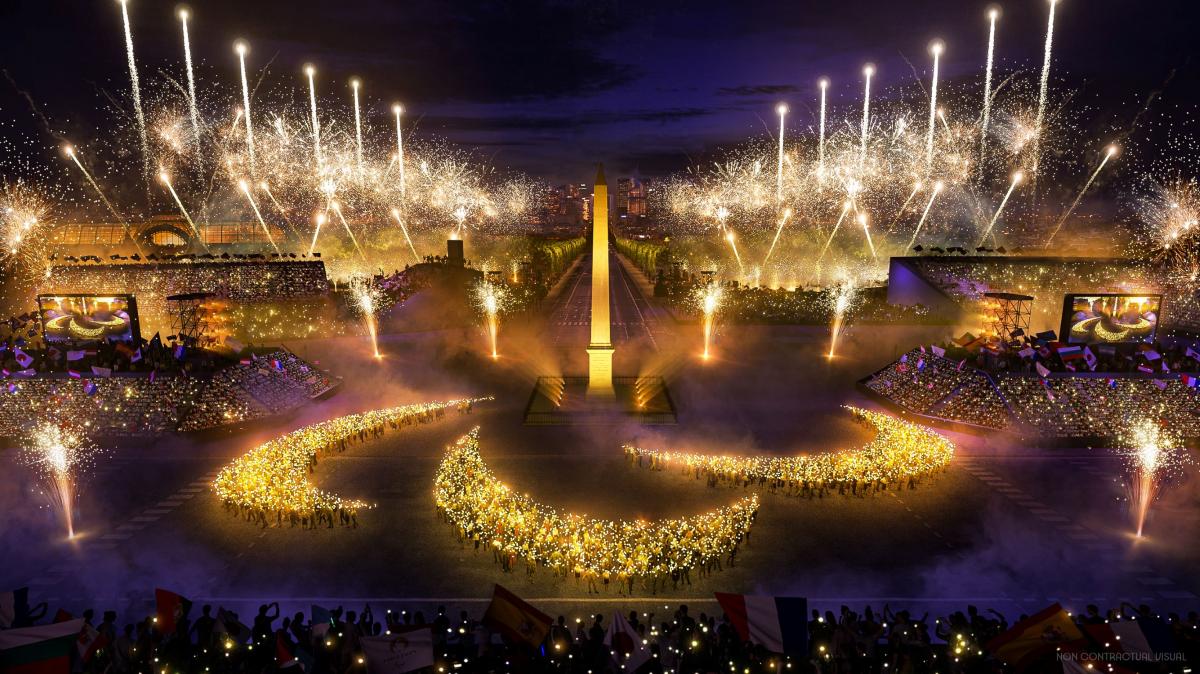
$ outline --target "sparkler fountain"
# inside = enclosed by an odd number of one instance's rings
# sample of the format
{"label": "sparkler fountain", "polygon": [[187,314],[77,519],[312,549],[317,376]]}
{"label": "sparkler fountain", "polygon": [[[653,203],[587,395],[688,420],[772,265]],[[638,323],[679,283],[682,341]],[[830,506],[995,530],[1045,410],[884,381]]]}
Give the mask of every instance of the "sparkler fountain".
{"label": "sparkler fountain", "polygon": [[1178,470],[1187,457],[1186,450],[1180,449],[1182,444],[1150,420],[1144,420],[1136,424],[1125,433],[1126,453],[1131,480],[1129,486],[1136,538],[1142,537],[1151,505],[1160,492],[1166,479]]}
{"label": "sparkler fountain", "polygon": [[68,540],[75,537],[74,509],[79,472],[90,466],[96,449],[84,442],[80,436],[54,424],[43,422],[36,427],[22,455],[25,461],[39,472],[53,509],[59,511],[67,531]]}
{"label": "sparkler fountain", "polygon": [[491,355],[493,359],[498,359],[498,333],[500,314],[504,308],[507,297],[507,291],[505,287],[485,280],[480,283],[476,292],[477,303],[483,313],[486,327],[489,335],[491,348]]}
{"label": "sparkler fountain", "polygon": [[829,349],[827,353],[827,358],[832,360],[835,356],[839,340],[845,329],[847,312],[851,309],[856,298],[856,290],[853,279],[847,275],[842,278],[840,282],[830,288],[832,316]]}
{"label": "sparkler fountain", "polygon": [[720,306],[722,295],[722,288],[717,284],[711,281],[699,290],[699,296],[702,313],[702,320],[704,343],[702,358],[708,360],[711,354],[711,345],[714,334],[716,316]]}
{"label": "sparkler fountain", "polygon": [[351,279],[350,288],[354,298],[356,308],[361,315],[370,338],[374,357],[378,359],[382,357],[378,344],[376,317],[376,312],[380,298],[380,294],[370,278],[365,276],[356,276]]}

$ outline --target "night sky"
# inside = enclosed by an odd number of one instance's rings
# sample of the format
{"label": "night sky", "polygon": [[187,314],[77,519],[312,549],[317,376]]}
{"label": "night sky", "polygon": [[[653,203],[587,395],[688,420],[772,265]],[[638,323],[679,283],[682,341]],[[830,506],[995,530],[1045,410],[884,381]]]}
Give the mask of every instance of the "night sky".
{"label": "night sky", "polygon": [[[770,132],[777,100],[791,103],[790,129],[811,125],[819,76],[832,78],[831,103],[859,105],[862,64],[874,61],[882,87],[912,82],[914,68],[928,79],[927,45],[934,38],[944,39],[943,80],[981,77],[986,44],[986,2],[955,0],[762,1],[646,0],[472,2],[464,0],[195,1],[190,31],[202,86],[237,86],[237,61],[230,44],[239,37],[251,42],[250,67],[260,67],[273,58],[271,77],[302,92],[304,62],[316,63],[322,93],[345,92],[346,110],[322,110],[322,115],[349,114],[349,77],[361,76],[374,118],[386,124],[391,100],[403,100],[419,134],[435,134],[491,157],[496,164],[558,181],[585,180],[594,161],[605,161],[619,173],[658,175],[678,170],[715,149]],[[1152,91],[1162,90],[1156,106],[1191,105],[1200,99],[1194,43],[1199,3],[1182,0],[1062,0],[1057,11],[1054,67],[1087,106],[1115,118],[1134,116]],[[55,127],[86,137],[105,121],[98,111],[103,90],[124,94],[129,89],[119,9],[116,0],[7,0],[4,4],[0,63],[11,81],[0,82],[0,118],[36,133],[39,128],[17,89],[26,90]],[[182,77],[182,52],[174,1],[129,0],[137,53],[144,78],[158,69]],[[1003,4],[997,42],[998,71],[1040,69],[1047,0],[1011,0]]]}

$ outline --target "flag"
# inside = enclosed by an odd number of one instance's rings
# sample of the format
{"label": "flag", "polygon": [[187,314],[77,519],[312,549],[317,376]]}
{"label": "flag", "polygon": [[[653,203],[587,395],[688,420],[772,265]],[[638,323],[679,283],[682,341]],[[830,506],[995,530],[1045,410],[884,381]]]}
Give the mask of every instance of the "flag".
{"label": "flag", "polygon": [[150,383],[154,383],[156,376],[157,371],[156,369],[151,371],[149,377],[149,381]]}
{"label": "flag", "polygon": [[1142,364],[1138,365],[1137,369],[1142,372],[1148,374],[1153,374],[1153,369],[1146,365]]}
{"label": "flag", "polygon": [[1185,355],[1195,360],[1200,361],[1200,352],[1195,351],[1192,347],[1188,346],[1185,351]]}
{"label": "flag", "polygon": [[1056,603],[1039,612],[1020,621],[1007,631],[989,641],[984,648],[996,657],[1018,670],[1024,669],[1041,657],[1053,652],[1057,648],[1067,643],[1081,639],[1083,635],[1060,604]]}
{"label": "flag", "polygon": [[939,347],[935,345],[931,346],[931,350],[933,354],[939,357],[945,357],[946,352],[944,348]]}
{"label": "flag", "polygon": [[1169,384],[1166,380],[1158,379],[1154,379],[1153,382],[1156,387],[1160,390],[1165,390]]}
{"label": "flag", "polygon": [[246,348],[244,344],[232,336],[226,336],[223,343],[235,353],[239,353]]}
{"label": "flag", "polygon": [[1091,370],[1094,370],[1097,364],[1097,359],[1089,347],[1085,347],[1083,351],[1083,356],[1088,365]]}
{"label": "flag", "polygon": [[85,621],[78,619],[64,622],[0,631],[0,670],[6,674],[69,674],[71,667],[71,653]]}
{"label": "flag", "polygon": [[899,361],[901,363],[907,363],[908,359],[908,355],[907,353],[903,355],[902,355]]}
{"label": "flag", "polygon": [[276,633],[276,657],[277,665],[282,669],[290,668],[299,664],[292,651],[291,647],[285,639],[282,633]]}
{"label": "flag", "polygon": [[1194,376],[1186,374],[1181,374],[1181,380],[1183,384],[1189,388],[1196,388],[1197,384],[1197,378]]}
{"label": "flag", "polygon": [[190,608],[191,602],[180,595],[164,589],[156,588],[155,593],[157,612],[157,629],[164,634],[173,633],[176,628],[177,620],[185,615]]}
{"label": "flag", "polygon": [[1032,358],[1036,354],[1035,350],[1031,347],[1027,347],[1018,351],[1018,355],[1023,359],[1028,359]]}
{"label": "flag", "polygon": [[217,614],[217,619],[214,628],[216,632],[226,634],[231,641],[238,644],[246,643],[251,638],[251,631],[249,627],[241,623],[233,613],[219,607]]}
{"label": "flag", "polygon": [[1107,386],[1111,389],[1115,389],[1118,383],[1116,379],[1112,378],[1106,378]]}
{"label": "flag", "polygon": [[14,349],[14,356],[20,367],[27,368],[31,365],[34,359],[29,355],[19,348]]}
{"label": "flag", "polygon": [[314,604],[311,607],[311,620],[310,622],[312,634],[316,637],[324,637],[331,627],[333,622],[333,617],[331,611]]}
{"label": "flag", "polygon": [[111,377],[112,373],[112,369],[110,368],[95,366],[91,366],[91,370],[94,375],[98,377],[107,378]]}
{"label": "flag", "polygon": [[90,662],[95,653],[108,645],[108,639],[100,634],[96,629],[85,622],[78,635],[76,641],[76,647],[80,657],[84,663]]}
{"label": "flag", "polygon": [[35,369],[31,368],[20,370],[12,374],[15,376],[26,378],[34,377],[37,374]]}
{"label": "flag", "polygon": [[86,351],[82,350],[68,350],[66,353],[66,357],[67,361],[75,361],[82,360],[86,355]]}
{"label": "flag", "polygon": [[128,357],[133,356],[133,349],[123,342],[119,342],[114,347],[116,351]]}
{"label": "flag", "polygon": [[1056,341],[1057,337],[1056,333],[1052,330],[1036,333],[1035,336],[1036,338],[1050,342]]}
{"label": "flag", "polygon": [[922,358],[918,360],[917,367],[917,371],[922,373],[925,368],[925,362],[924,358]]}
{"label": "flag", "polygon": [[1035,363],[1035,368],[1038,373],[1040,377],[1046,377],[1050,374],[1050,370],[1043,365],[1039,362],[1040,363]]}
{"label": "flag", "polygon": [[81,379],[81,373],[77,371],[72,369],[68,369],[68,377],[75,379]]}
{"label": "flag", "polygon": [[543,642],[553,622],[550,617],[500,585],[495,584],[493,596],[483,618],[483,624],[499,632],[511,640],[536,647]]}
{"label": "flag", "polygon": [[1052,390],[1047,380],[1041,378],[1040,382],[1049,401],[1053,403],[1055,400]]}
{"label": "flag", "polygon": [[1161,355],[1156,351],[1152,349],[1147,349],[1142,355],[1149,361],[1154,361],[1160,359]]}
{"label": "flag", "polygon": [[962,359],[958,365],[956,369],[960,372],[962,371],[965,365],[966,361],[966,359]]}
{"label": "flag", "polygon": [[0,629],[8,629],[21,624],[24,620],[28,612],[28,587],[0,593]]}
{"label": "flag", "polygon": [[142,358],[142,353],[140,348],[137,348],[130,357],[130,362],[139,362]]}
{"label": "flag", "polygon": [[750,641],[776,653],[804,655],[808,654],[807,637],[807,602],[806,598],[744,595],[717,592],[715,596],[726,616],[743,641]]}
{"label": "flag", "polygon": [[174,350],[173,355],[176,360],[180,360],[184,358],[185,352],[185,348],[183,344],[178,344]]}
{"label": "flag", "polygon": [[1137,653],[1147,662],[1154,661],[1156,655],[1160,655],[1176,650],[1174,638],[1170,627],[1160,620],[1150,617],[1143,617],[1138,619],[1110,622],[1108,625],[1119,641],[1121,650],[1126,653]]}
{"label": "flag", "polygon": [[93,381],[89,380],[83,380],[83,388],[85,395],[90,396],[94,395],[97,390],[97,386]]}
{"label": "flag", "polygon": [[275,370],[279,372],[283,372],[284,368],[279,359],[272,359],[272,365]]}
{"label": "flag", "polygon": [[613,616],[603,641],[604,645],[608,647],[615,661],[622,671],[635,671],[651,658],[651,654],[640,636],[620,611],[614,611]]}
{"label": "flag", "polygon": [[368,674],[401,674],[424,668],[434,666],[432,628],[427,625],[411,629],[393,630],[390,635],[360,638],[360,645],[366,660]]}

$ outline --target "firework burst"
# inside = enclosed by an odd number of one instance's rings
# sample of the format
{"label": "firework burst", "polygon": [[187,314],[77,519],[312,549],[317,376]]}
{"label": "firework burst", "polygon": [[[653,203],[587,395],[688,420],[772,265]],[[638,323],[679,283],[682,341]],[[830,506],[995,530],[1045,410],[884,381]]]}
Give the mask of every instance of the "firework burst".
{"label": "firework burst", "polygon": [[1136,537],[1142,537],[1151,505],[1171,479],[1179,474],[1188,460],[1187,451],[1176,437],[1150,420],[1142,420],[1129,428],[1122,437],[1129,478],[1128,488],[1134,519]]}

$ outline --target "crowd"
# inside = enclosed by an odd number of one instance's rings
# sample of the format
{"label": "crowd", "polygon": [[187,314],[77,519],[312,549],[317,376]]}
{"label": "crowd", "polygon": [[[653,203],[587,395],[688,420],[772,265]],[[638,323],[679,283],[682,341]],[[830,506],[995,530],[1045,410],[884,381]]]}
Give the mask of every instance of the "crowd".
{"label": "crowd", "polygon": [[[1109,438],[1135,420],[1150,419],[1173,429],[1176,434],[1186,438],[1200,437],[1200,393],[1176,373],[1166,374],[1095,372],[1062,373],[987,372],[959,360],[938,354],[918,347],[864,380],[865,387],[904,409],[921,415],[993,429],[1010,430],[1027,436],[1054,439],[1082,439]],[[1179,369],[1190,368],[1192,359],[1166,349],[1164,359],[1179,363]]]}
{"label": "crowd", "polygon": [[[890,607],[828,610],[812,609],[807,622],[807,652],[773,654],[754,641],[744,640],[728,614],[696,610],[685,604],[658,612],[624,611],[550,620],[544,639],[532,643],[510,638],[489,614],[478,618],[463,610],[455,616],[442,605],[430,612],[365,606],[359,611],[318,607],[285,616],[278,603],[262,605],[245,621],[235,612],[206,605],[194,607],[185,601],[171,616],[152,614],[121,625],[115,611],[105,611],[97,623],[93,609],[82,611],[78,641],[70,649],[70,671],[80,674],[254,674],[283,671],[311,674],[350,674],[389,670],[372,661],[366,644],[379,638],[425,631],[433,664],[417,672],[612,674],[621,672],[697,674],[720,671],[753,674],[881,674],[887,672],[990,673],[1088,671],[1151,672],[1186,671],[1200,661],[1200,613],[1159,614],[1146,605],[1122,604],[1105,612],[1093,604],[1076,614],[1055,610],[1041,623],[1046,636],[1058,633],[1061,639],[1021,655],[1005,645],[1008,630],[1035,623],[1048,612],[1009,617],[995,610],[970,605],[940,617]],[[23,614],[13,627],[45,622],[45,603]],[[1063,669],[1059,653],[1068,653],[1081,665],[1079,670]],[[1150,636],[1137,644],[1113,639],[1117,634]],[[73,617],[61,609],[55,619],[64,622]]]}
{"label": "crowd", "polygon": [[[744,324],[788,324],[827,325],[833,318],[833,303],[829,291],[756,287],[747,286],[734,281],[722,281],[722,297],[719,309],[721,321]],[[921,307],[906,307],[888,304],[886,300],[886,288],[864,288],[857,291],[858,300],[853,309],[853,321],[860,322],[936,323],[940,321]],[[676,312],[685,316],[699,316],[700,309],[696,303],[696,291],[706,283],[692,275],[672,283],[664,290],[656,288],[656,294],[663,292]]]}
{"label": "crowd", "polygon": [[0,437],[22,437],[32,419],[63,418],[81,424],[91,436],[150,436],[173,431],[192,431],[225,426],[295,409],[338,385],[335,379],[287,351],[279,350],[260,355],[206,373],[190,374],[184,370],[135,374],[116,371],[104,376],[45,375],[27,378],[10,378],[0,394],[6,404],[0,405]]}
{"label": "crowd", "polygon": [[877,412],[847,407],[857,418],[875,429],[876,435],[862,447],[849,450],[794,456],[753,457],[689,454],[625,447],[626,455],[639,466],[661,469],[675,464],[698,479],[705,477],[710,486],[725,485],[746,488],[753,486],[771,489],[792,496],[812,498],[834,493],[862,496],[872,495],[894,488],[913,488],[919,480],[943,469],[952,459],[955,447],[949,440],[921,426]]}
{"label": "crowd", "polygon": [[441,419],[449,408],[468,414],[476,400],[467,400],[414,404],[348,415],[306,426],[254,448],[222,469],[214,482],[214,489],[228,509],[244,519],[263,526],[282,526],[284,522],[305,528],[332,527],[335,523],[357,527],[357,511],[369,506],[365,502],[341,497],[317,488],[308,480],[320,457],[342,452],[352,445],[381,437],[388,430],[396,430]]}
{"label": "crowd", "polygon": [[589,593],[606,591],[612,588],[632,594],[636,582],[651,592],[690,583],[693,568],[703,576],[734,563],[739,545],[748,539],[758,508],[757,494],[745,497],[730,505],[698,515],[654,522],[602,520],[558,511],[512,489],[492,474],[479,453],[478,427],[449,447],[435,477],[435,502],[442,517],[453,526],[460,539],[478,551],[487,549],[506,572],[515,571],[518,561],[524,561],[527,576],[540,567],[561,578],[587,585]]}

